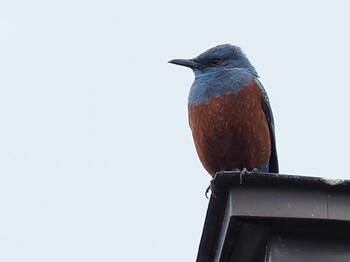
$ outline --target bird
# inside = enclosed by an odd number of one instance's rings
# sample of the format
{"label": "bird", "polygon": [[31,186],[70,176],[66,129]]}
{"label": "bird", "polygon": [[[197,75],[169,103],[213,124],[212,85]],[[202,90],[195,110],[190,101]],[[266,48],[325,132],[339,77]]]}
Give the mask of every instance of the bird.
{"label": "bird", "polygon": [[273,115],[268,96],[260,80],[256,70],[240,47],[229,44],[222,44],[207,50],[193,59],[173,59],[168,62],[189,68],[194,72],[195,79],[190,89],[188,100],[188,113],[189,123],[197,153],[202,164],[209,174],[214,178],[218,172],[237,170],[278,173],[279,169],[276,145],[275,128]]}

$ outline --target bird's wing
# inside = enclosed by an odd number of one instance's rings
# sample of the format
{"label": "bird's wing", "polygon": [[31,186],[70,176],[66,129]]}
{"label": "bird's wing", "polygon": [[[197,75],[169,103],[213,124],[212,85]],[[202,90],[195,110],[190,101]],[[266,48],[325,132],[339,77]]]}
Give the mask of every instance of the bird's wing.
{"label": "bird's wing", "polygon": [[262,92],[263,98],[263,107],[266,118],[267,118],[270,132],[271,146],[271,154],[269,162],[269,172],[275,173],[279,173],[279,169],[277,151],[276,146],[275,131],[274,120],[273,115],[268,96],[261,82],[257,79],[256,80]]}

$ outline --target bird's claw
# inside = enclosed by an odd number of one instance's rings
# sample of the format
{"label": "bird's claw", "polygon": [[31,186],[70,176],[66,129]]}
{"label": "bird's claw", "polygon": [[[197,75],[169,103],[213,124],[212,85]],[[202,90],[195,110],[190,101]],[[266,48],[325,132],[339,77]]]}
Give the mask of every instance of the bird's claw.
{"label": "bird's claw", "polygon": [[213,183],[213,179],[210,183],[210,184],[206,190],[205,192],[205,196],[208,200],[209,199],[208,194],[210,190],[211,192],[211,196],[215,197],[213,198],[217,198],[217,197],[214,191],[215,191],[214,188]]}
{"label": "bird's claw", "polygon": [[[209,191],[211,191],[211,195],[215,198],[217,198],[216,194],[215,193],[215,189],[214,182],[217,176],[225,173],[230,171],[218,171],[220,172],[216,172],[213,179],[210,181],[210,185],[207,188],[205,192],[205,196],[208,200],[209,199],[208,195]],[[243,182],[243,175],[247,174],[249,172],[245,166],[242,170],[238,169],[234,169],[231,171],[239,171],[240,173],[240,183],[242,186]],[[258,174],[260,173],[260,170],[256,168],[253,168],[251,172]]]}
{"label": "bird's claw", "polygon": [[253,168],[251,172],[256,173],[254,174],[259,174],[260,172],[261,171],[257,168]]}
{"label": "bird's claw", "polygon": [[216,194],[215,193],[215,189],[214,182],[217,177],[217,175],[222,173],[225,171],[218,171],[220,172],[216,172],[212,180],[211,180],[209,185],[205,192],[205,195],[207,199],[209,199],[208,195],[209,191],[211,191],[211,195],[215,198],[217,198]]}
{"label": "bird's claw", "polygon": [[247,168],[244,167],[241,171],[240,174],[240,185],[244,184],[243,183],[243,175],[247,173],[248,172]]}
{"label": "bird's claw", "polygon": [[210,185],[209,185],[206,190],[205,192],[205,196],[208,200],[209,199],[208,194],[210,190]]}

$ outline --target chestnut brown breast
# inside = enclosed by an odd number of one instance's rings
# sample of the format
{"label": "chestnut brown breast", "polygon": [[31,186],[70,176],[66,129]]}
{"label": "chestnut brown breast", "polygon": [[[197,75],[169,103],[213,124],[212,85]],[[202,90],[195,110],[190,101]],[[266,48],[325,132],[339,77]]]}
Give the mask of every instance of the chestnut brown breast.
{"label": "chestnut brown breast", "polygon": [[271,152],[271,144],[269,126],[263,108],[263,99],[260,88],[256,82],[252,80],[251,84],[234,93],[224,93],[217,97],[211,97],[208,102],[189,106],[189,120],[192,133],[197,152],[202,163],[206,170],[213,176],[219,171],[247,168],[249,170],[256,168],[261,169],[261,167],[268,164]]}

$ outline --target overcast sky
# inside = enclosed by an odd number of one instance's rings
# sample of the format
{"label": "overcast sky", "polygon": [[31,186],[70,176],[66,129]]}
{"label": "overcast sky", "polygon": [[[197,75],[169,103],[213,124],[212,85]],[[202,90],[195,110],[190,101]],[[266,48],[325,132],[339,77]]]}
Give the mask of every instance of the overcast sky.
{"label": "overcast sky", "polygon": [[81,1],[77,0],[63,1],[12,1],[2,0],[0,6],[0,261],[33,261],[37,262],[58,261],[195,261],[208,202],[203,194],[211,178],[202,167],[195,151],[187,119],[187,96],[194,74],[188,69],[166,63],[172,58],[191,58],[217,44],[230,43],[241,46],[257,70],[269,95],[275,118],[277,142],[281,173],[340,178],[350,178],[348,169],[350,141],[349,105],[350,15],[349,1],[171,1]]}

